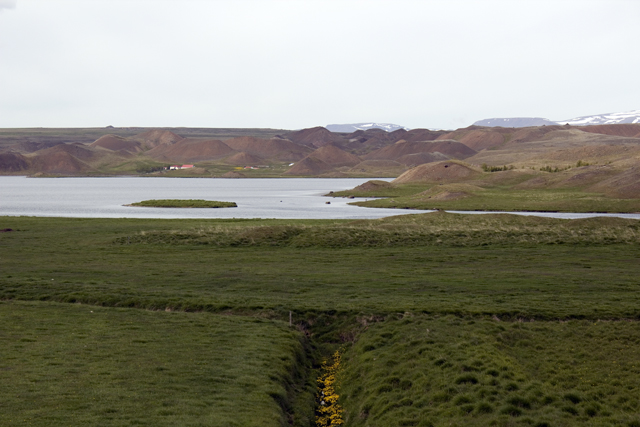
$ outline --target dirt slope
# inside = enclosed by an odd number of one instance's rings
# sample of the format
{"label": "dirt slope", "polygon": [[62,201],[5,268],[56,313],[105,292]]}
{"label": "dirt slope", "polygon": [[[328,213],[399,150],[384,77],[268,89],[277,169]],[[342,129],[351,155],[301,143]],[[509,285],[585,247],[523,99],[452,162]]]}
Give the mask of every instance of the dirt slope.
{"label": "dirt slope", "polygon": [[64,152],[69,154],[83,161],[89,161],[94,160],[102,155],[102,154],[83,145],[74,143],[75,144],[61,144],[38,152],[43,154],[47,153],[51,153]]}
{"label": "dirt slope", "polygon": [[160,161],[184,163],[193,163],[220,159],[233,154],[237,152],[220,140],[210,139],[197,139],[185,138],[171,145],[167,144],[159,145],[147,152],[148,156]]}
{"label": "dirt slope", "polygon": [[502,145],[506,140],[505,135],[499,132],[489,129],[477,129],[466,132],[458,137],[453,138],[452,136],[457,136],[452,134],[444,135],[438,139],[454,139],[477,151],[478,151]]}
{"label": "dirt slope", "polygon": [[333,167],[325,162],[317,158],[311,157],[306,157],[293,165],[289,170],[284,173],[287,175],[318,175],[329,171],[333,169]]}
{"label": "dirt slope", "polygon": [[617,124],[613,125],[600,125],[584,126],[580,128],[582,131],[600,134],[612,135],[613,136],[633,137],[637,138],[640,133],[640,124]]}
{"label": "dirt slope", "polygon": [[620,198],[640,198],[640,165],[637,165],[612,177],[604,180],[590,187],[590,190],[604,193],[609,196]]}
{"label": "dirt slope", "polygon": [[476,151],[457,141],[449,140],[441,140],[437,141],[413,142],[406,142],[400,141],[391,146],[384,147],[362,157],[368,160],[380,159],[395,160],[410,154],[423,153],[433,153],[438,152],[446,156],[459,159],[463,159],[475,155]]}
{"label": "dirt slope", "polygon": [[300,160],[313,151],[313,150],[307,147],[300,145],[288,140],[276,138],[266,139],[251,137],[240,137],[227,140],[224,143],[234,150],[240,152],[244,152],[265,159],[270,159],[288,162],[292,162]]}
{"label": "dirt slope", "polygon": [[341,144],[346,141],[339,135],[331,132],[323,127],[313,127],[315,128],[310,128],[288,133],[284,135],[288,140],[298,144],[313,148],[318,148],[330,144]]}
{"label": "dirt slope", "polygon": [[50,151],[48,150],[44,150],[31,158],[31,170],[37,172],[41,172],[63,174],[73,174],[91,171],[93,169],[89,165],[65,151],[61,150],[54,151]]}
{"label": "dirt slope", "polygon": [[263,163],[264,159],[254,155],[249,154],[245,152],[241,152],[233,155],[225,159],[224,162],[228,164],[239,166],[255,166]]}
{"label": "dirt slope", "polygon": [[450,157],[438,152],[431,153],[419,152],[421,153],[408,154],[400,157],[396,159],[396,161],[410,167],[414,167],[423,164],[428,163],[437,162],[450,159]]}
{"label": "dirt slope", "polygon": [[480,176],[482,172],[473,168],[469,165],[460,162],[448,161],[431,163],[420,165],[407,171],[391,182],[392,184],[413,183],[449,183],[466,181]]}
{"label": "dirt slope", "polygon": [[60,141],[45,142],[27,141],[21,141],[8,147],[8,150],[18,152],[24,154],[31,153],[65,143]]}
{"label": "dirt slope", "polygon": [[[448,132],[444,131],[434,131],[427,129],[413,129],[403,133],[401,138],[397,140],[402,139],[408,142],[415,142],[432,141],[437,139],[441,136]],[[397,131],[391,133],[395,134]]]}
{"label": "dirt slope", "polygon": [[308,157],[313,157],[322,161],[334,167],[347,166],[354,166],[361,162],[360,158],[333,145],[326,145],[310,153]]}
{"label": "dirt slope", "polygon": [[172,145],[184,138],[168,130],[150,130],[143,133],[136,135],[133,139],[141,142],[142,148],[146,150],[154,148],[158,146],[165,145]]}
{"label": "dirt slope", "polygon": [[92,143],[89,147],[106,149],[112,151],[118,151],[132,153],[136,153],[142,151],[142,147],[140,142],[119,136],[109,134],[101,137]]}
{"label": "dirt slope", "polygon": [[28,169],[29,165],[25,157],[19,153],[9,152],[0,152],[0,172],[6,172],[11,173],[24,171]]}

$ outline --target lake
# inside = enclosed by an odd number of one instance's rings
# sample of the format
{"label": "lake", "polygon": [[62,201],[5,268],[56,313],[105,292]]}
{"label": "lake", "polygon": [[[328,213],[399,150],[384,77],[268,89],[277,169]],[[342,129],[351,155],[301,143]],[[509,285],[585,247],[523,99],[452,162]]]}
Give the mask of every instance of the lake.
{"label": "lake", "polygon": [[[20,176],[0,176],[0,215],[20,216],[107,218],[228,218],[371,219],[409,213],[429,212],[364,208],[347,205],[352,199],[321,197],[331,191],[339,191],[353,188],[371,179],[333,178],[326,179],[314,178],[232,179],[192,178],[127,177],[31,178]],[[212,209],[183,209],[128,207],[123,205],[150,199],[200,199],[237,202],[238,208]]]}
{"label": "lake", "polygon": [[[237,179],[133,177],[30,178],[22,176],[0,176],[0,215],[21,216],[104,218],[269,218],[292,219],[373,219],[403,214],[424,213],[429,211],[366,208],[347,205],[352,199],[322,197],[331,191],[341,191],[355,187],[373,178],[281,178]],[[212,209],[181,209],[129,207],[124,205],[149,199],[200,199],[237,202],[238,208]],[[640,219],[640,214],[592,214],[570,213],[513,212],[522,215],[531,215],[570,219],[597,216],[611,216]],[[461,212],[459,213],[479,214],[487,212]]]}

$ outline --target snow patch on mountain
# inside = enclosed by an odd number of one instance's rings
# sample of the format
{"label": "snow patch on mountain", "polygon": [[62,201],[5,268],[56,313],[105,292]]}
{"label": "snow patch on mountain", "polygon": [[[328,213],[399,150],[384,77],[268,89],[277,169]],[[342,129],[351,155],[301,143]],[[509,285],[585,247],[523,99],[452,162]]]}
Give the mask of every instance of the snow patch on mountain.
{"label": "snow patch on mountain", "polygon": [[558,123],[545,118],[531,117],[533,118],[523,117],[518,117],[514,118],[494,118],[477,121],[472,125],[488,127],[525,127],[534,126],[553,125],[557,125]]}
{"label": "snow patch on mountain", "polygon": [[500,126],[503,127],[523,127],[561,124],[562,125],[568,124],[574,126],[598,125],[605,124],[640,123],[640,110],[633,110],[627,112],[609,113],[571,118],[573,119],[552,121],[548,119],[531,117],[503,118],[495,118],[476,121],[473,125],[479,126],[492,127]]}
{"label": "snow patch on mountain", "polygon": [[607,124],[639,123],[640,123],[640,110],[632,110],[634,111],[615,113],[609,113],[587,116],[578,117],[567,120],[558,121],[562,124],[568,124],[574,126],[596,125]]}
{"label": "snow patch on mountain", "polygon": [[332,132],[352,133],[358,130],[381,129],[390,132],[400,129],[410,130],[409,129],[400,125],[393,124],[387,123],[382,123],[364,122],[366,123],[344,124],[330,124],[324,127]]}

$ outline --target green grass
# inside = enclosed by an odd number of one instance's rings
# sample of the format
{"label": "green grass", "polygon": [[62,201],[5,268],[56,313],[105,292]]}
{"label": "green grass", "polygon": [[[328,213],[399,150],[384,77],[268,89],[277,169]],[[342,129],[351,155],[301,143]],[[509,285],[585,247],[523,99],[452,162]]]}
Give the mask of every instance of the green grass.
{"label": "green grass", "polygon": [[[101,352],[105,365],[112,366],[109,350],[130,348],[128,367],[139,364],[145,368],[130,375],[131,405],[143,400],[148,384],[164,384],[165,378],[154,378],[140,361],[162,352],[171,361],[176,350],[197,354],[204,338],[211,358],[226,355],[215,337],[206,338],[203,331],[218,328],[218,322],[239,322],[222,328],[241,337],[238,346],[260,345],[262,360],[280,360],[258,380],[266,388],[278,386],[287,393],[269,399],[281,421],[293,412],[299,426],[307,419],[313,374],[305,360],[319,360],[339,346],[346,348],[341,402],[349,417],[348,425],[493,425],[635,425],[638,355],[638,321],[640,317],[640,221],[615,218],[565,220],[507,215],[456,215],[439,212],[374,220],[166,220],[0,217],[0,228],[15,231],[0,233],[0,300],[14,301],[0,305],[0,312],[13,308],[0,335],[7,345],[0,346],[0,361],[26,353],[19,372],[40,364],[56,347],[75,346],[74,327],[90,339],[91,314],[102,313],[122,336],[100,332],[115,344]],[[179,413],[196,414],[188,422],[174,417],[169,425],[229,424],[204,421],[203,410],[192,395]],[[91,354],[76,346],[73,355],[84,382],[94,389]],[[0,413],[20,413],[35,423],[46,415],[32,416],[20,399],[0,398]],[[131,424],[138,412],[135,406],[125,406],[111,421],[115,425]],[[133,345],[134,335],[125,335],[129,324],[138,322],[152,341]],[[182,362],[185,391],[201,365]],[[11,392],[22,388],[31,374],[11,376],[5,386]],[[258,354],[248,349],[252,355],[223,370],[253,365]],[[232,397],[227,403],[239,420],[243,398]],[[87,399],[79,403],[81,417],[94,416]],[[290,310],[295,325],[305,338],[287,329]],[[151,403],[143,418],[160,420]],[[65,402],[59,414],[73,412]],[[105,408],[116,398],[105,394]],[[255,324],[272,332],[255,333]],[[231,383],[226,394],[236,396]],[[22,333],[4,333],[17,327]],[[32,351],[29,346],[50,346]]]}
{"label": "green grass", "polygon": [[0,425],[10,426],[92,425],[115,426],[129,425],[254,426],[278,426],[286,423],[281,405],[289,405],[287,385],[292,383],[303,353],[300,334],[281,322],[263,319],[201,313],[167,312],[106,308],[83,305],[17,301],[0,303],[0,371],[3,377],[0,392]]}
{"label": "green grass", "polygon": [[640,374],[640,331],[637,322],[620,321],[518,322],[507,323],[494,320],[400,315],[372,324],[344,354],[343,363],[346,367],[340,378],[342,401],[344,405],[346,426],[491,426],[633,426],[640,422],[637,379]]}
{"label": "green grass", "polygon": [[179,208],[222,208],[237,207],[236,202],[229,202],[215,201],[196,199],[181,200],[177,199],[167,199],[157,200],[149,200],[133,203],[129,206],[152,207]]}
{"label": "green grass", "polygon": [[474,211],[540,211],[563,212],[613,212],[632,213],[640,211],[640,201],[636,199],[618,199],[605,196],[601,194],[585,192],[575,189],[522,190],[502,189],[483,189],[476,193],[469,193],[466,197],[450,200],[440,200],[435,197],[443,191],[449,190],[445,185],[441,188],[435,187],[409,196],[352,203],[359,206],[384,208],[419,209],[436,209]]}
{"label": "green grass", "polygon": [[[512,176],[505,176],[500,184],[495,184],[490,181],[491,175],[499,174],[486,173],[481,179],[467,183],[447,184],[397,184],[389,186],[380,186],[365,190],[355,189],[328,194],[334,197],[380,197],[380,199],[356,202],[352,204],[365,207],[405,209],[434,209],[472,211],[507,211],[594,212],[608,212],[631,213],[640,212],[640,199],[621,199],[607,196],[603,194],[591,192],[581,188],[549,188],[539,189],[535,188],[519,189],[516,185],[534,176],[523,173]],[[453,192],[456,197],[445,197]]]}
{"label": "green grass", "polygon": [[[170,220],[3,218],[1,228],[13,228],[14,232],[0,234],[0,260],[4,268],[0,280],[0,298],[73,302],[160,309],[165,308],[216,311],[227,310],[264,310],[308,312],[381,313],[412,311],[472,315],[522,316],[540,318],[612,318],[640,316],[638,222],[633,220],[603,219],[566,221],[514,216],[487,218],[452,215],[431,214],[351,223],[341,221]],[[222,230],[229,227],[229,234],[219,231],[226,240],[221,245],[209,242],[209,229]],[[502,220],[505,228],[496,230],[494,226]],[[377,230],[387,234],[375,241]],[[200,241],[199,230],[207,231]]]}

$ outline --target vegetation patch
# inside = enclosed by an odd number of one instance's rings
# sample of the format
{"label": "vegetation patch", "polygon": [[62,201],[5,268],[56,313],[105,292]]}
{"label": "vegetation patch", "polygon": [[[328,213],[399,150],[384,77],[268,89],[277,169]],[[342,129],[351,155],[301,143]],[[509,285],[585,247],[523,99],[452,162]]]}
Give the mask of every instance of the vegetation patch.
{"label": "vegetation patch", "polygon": [[[3,417],[19,414],[25,422],[0,421],[1,425],[56,425],[42,412],[32,416],[31,394],[54,387],[59,399],[50,405],[48,394],[37,395],[55,417],[77,413],[82,425],[93,425],[91,408],[98,407],[106,425],[140,424],[137,402],[156,414],[153,425],[167,424],[158,416],[172,417],[168,423],[230,425],[236,421],[205,417],[206,408],[219,408],[221,414],[248,412],[239,425],[308,425],[314,422],[314,396],[323,361],[342,347],[341,370],[333,385],[346,425],[582,425],[639,426],[637,400],[638,339],[640,255],[638,221],[615,218],[564,220],[506,215],[457,215],[438,212],[363,221],[331,220],[184,219],[168,220],[1,217],[0,228],[15,230],[0,234],[0,307],[34,306],[1,318],[0,372],[13,372],[4,386],[9,395],[0,399]],[[244,407],[244,386],[258,390],[258,386],[225,377],[223,371],[255,373],[255,362],[261,366],[256,380],[268,391],[266,414],[278,413],[268,420]],[[185,399],[178,416],[148,400],[164,401],[156,386],[170,391],[174,384]],[[115,406],[116,397],[99,394],[105,406],[95,406],[89,389],[117,388],[126,383],[126,405]],[[24,381],[39,380],[50,355],[62,359],[60,351],[67,351],[71,366],[62,361],[64,379],[52,364],[51,376],[31,387]],[[121,377],[107,377],[98,385],[81,375],[104,365],[114,372],[122,359]],[[171,365],[175,359],[182,378],[154,378],[146,369]],[[86,394],[69,401],[74,378]],[[85,316],[103,313],[100,324],[65,310],[78,310]],[[200,365],[214,360],[221,370]],[[75,332],[87,337],[76,342]]]}
{"label": "vegetation patch", "polygon": [[610,218],[593,218],[569,220],[510,215],[467,215],[436,212],[422,215],[406,215],[376,220],[364,220],[339,224],[321,223],[295,225],[291,224],[255,226],[218,224],[194,229],[184,228],[169,230],[144,230],[130,236],[115,238],[115,244],[145,244],[210,245],[221,247],[270,246],[305,248],[310,247],[341,248],[360,247],[439,246],[462,247],[466,246],[515,245],[597,245],[617,243],[640,244],[640,221],[632,219]]}
{"label": "vegetation patch", "polygon": [[237,203],[233,202],[213,201],[208,200],[194,199],[183,200],[179,199],[162,199],[160,200],[149,200],[133,203],[126,206],[149,207],[176,208],[222,208],[237,207]]}
{"label": "vegetation patch", "polygon": [[[205,425],[280,426],[287,423],[286,410],[291,410],[290,392],[303,375],[304,361],[303,336],[283,322],[240,316],[225,316],[203,313],[165,312],[95,307],[86,305],[15,301],[0,303],[0,321],[3,326],[0,336],[0,371],[2,375],[0,424],[9,426],[96,425],[110,426],[133,425]],[[300,417],[306,413],[298,407]],[[308,416],[301,424],[308,424]]]}
{"label": "vegetation patch", "polygon": [[639,408],[637,377],[640,373],[640,331],[637,322],[621,321],[608,322],[588,321],[503,322],[487,319],[468,320],[450,316],[446,317],[398,314],[370,326],[343,355],[344,372],[339,388],[344,409],[345,424],[351,426],[396,426],[399,419],[415,420],[415,425],[455,425],[474,426],[507,425],[626,426],[636,422]]}

